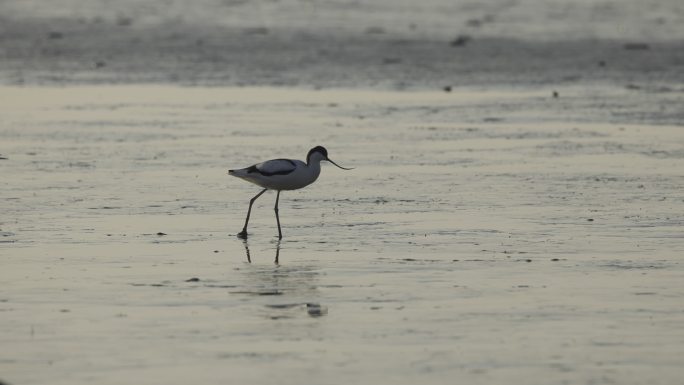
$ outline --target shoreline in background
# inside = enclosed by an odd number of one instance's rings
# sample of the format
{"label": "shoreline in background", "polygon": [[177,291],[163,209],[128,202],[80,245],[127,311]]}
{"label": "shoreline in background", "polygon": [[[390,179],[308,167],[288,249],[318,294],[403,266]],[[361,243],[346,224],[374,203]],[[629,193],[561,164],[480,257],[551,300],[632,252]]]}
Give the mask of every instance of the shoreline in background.
{"label": "shoreline in background", "polygon": [[582,2],[566,5],[529,0],[508,4],[492,1],[475,4],[456,4],[443,0],[433,0],[422,6],[406,2],[377,1],[370,4],[352,4],[336,0],[313,4],[289,1],[271,3],[249,1],[227,2],[202,1],[193,7],[179,1],[147,2],[124,1],[116,4],[77,0],[59,0],[52,8],[41,7],[38,1],[0,3],[0,85],[38,85],[163,83],[206,86],[275,86],[329,88],[439,89],[463,86],[557,85],[602,83],[641,87],[645,85],[681,92],[684,81],[684,41],[675,37],[684,35],[684,7],[675,1],[656,7],[627,3],[618,8],[609,2]]}

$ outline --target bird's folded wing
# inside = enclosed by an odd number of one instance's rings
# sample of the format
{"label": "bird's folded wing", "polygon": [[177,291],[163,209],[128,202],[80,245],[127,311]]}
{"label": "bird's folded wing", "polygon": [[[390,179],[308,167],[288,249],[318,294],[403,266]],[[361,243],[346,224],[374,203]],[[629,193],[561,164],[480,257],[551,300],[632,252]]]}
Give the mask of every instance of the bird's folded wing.
{"label": "bird's folded wing", "polygon": [[296,168],[296,164],[292,160],[286,159],[274,159],[258,164],[254,166],[255,171],[265,176],[280,175],[286,175],[292,173]]}

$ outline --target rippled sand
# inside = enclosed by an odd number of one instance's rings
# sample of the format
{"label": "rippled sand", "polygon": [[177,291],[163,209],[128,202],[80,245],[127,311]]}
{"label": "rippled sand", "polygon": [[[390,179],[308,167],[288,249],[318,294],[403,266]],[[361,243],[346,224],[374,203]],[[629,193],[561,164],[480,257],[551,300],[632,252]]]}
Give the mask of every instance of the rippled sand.
{"label": "rippled sand", "polygon": [[[546,88],[456,89],[451,92],[401,92],[251,88],[187,88],[168,86],[122,86],[50,88],[1,88],[0,123],[0,213],[0,342],[0,378],[10,384],[229,383],[271,384],[414,383],[523,384],[577,383],[674,384],[681,380],[684,349],[683,267],[684,149],[680,92],[597,86],[557,88],[557,99]],[[272,192],[261,197],[253,209],[249,241],[237,239],[249,200],[259,189],[226,174],[227,170],[274,157],[304,158],[309,147],[325,144],[332,159],[354,171],[325,167],[319,180],[307,189],[281,194],[280,211],[285,239],[277,243]]]}

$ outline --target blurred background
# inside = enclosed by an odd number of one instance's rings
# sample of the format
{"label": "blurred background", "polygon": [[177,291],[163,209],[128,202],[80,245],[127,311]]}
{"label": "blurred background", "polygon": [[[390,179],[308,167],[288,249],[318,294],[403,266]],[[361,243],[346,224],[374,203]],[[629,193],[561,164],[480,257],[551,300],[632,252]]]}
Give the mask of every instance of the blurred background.
{"label": "blurred background", "polygon": [[684,3],[677,0],[643,1],[621,0],[572,1],[512,0],[459,1],[439,0],[414,1],[288,0],[165,0],[149,1],[58,0],[52,1],[0,1],[0,82],[7,84],[35,83],[160,82],[211,85],[257,85],[364,86],[432,88],[453,85],[565,83],[583,81],[631,81],[680,82],[684,67]]}

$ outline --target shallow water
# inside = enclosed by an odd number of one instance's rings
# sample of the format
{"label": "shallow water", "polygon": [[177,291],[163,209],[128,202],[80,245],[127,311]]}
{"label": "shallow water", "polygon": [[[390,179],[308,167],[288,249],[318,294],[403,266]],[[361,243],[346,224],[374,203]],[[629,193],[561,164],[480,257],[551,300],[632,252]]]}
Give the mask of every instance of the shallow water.
{"label": "shallow water", "polygon": [[[0,109],[1,169],[0,269],[0,378],[13,384],[121,383],[121,378],[135,378],[136,383],[226,382],[299,384],[382,383],[602,383],[677,383],[684,349],[683,191],[684,137],[680,92],[648,92],[602,86],[560,88],[560,99],[541,89],[457,89],[450,93],[252,88],[194,88],[147,86],[49,88],[2,88]],[[281,194],[280,213],[285,238],[278,243],[271,192],[255,203],[247,242],[233,236],[241,229],[249,200],[259,189],[226,174],[227,170],[274,157],[304,158],[309,147],[325,145],[332,159],[353,172],[325,166],[319,181],[303,190]]]}

